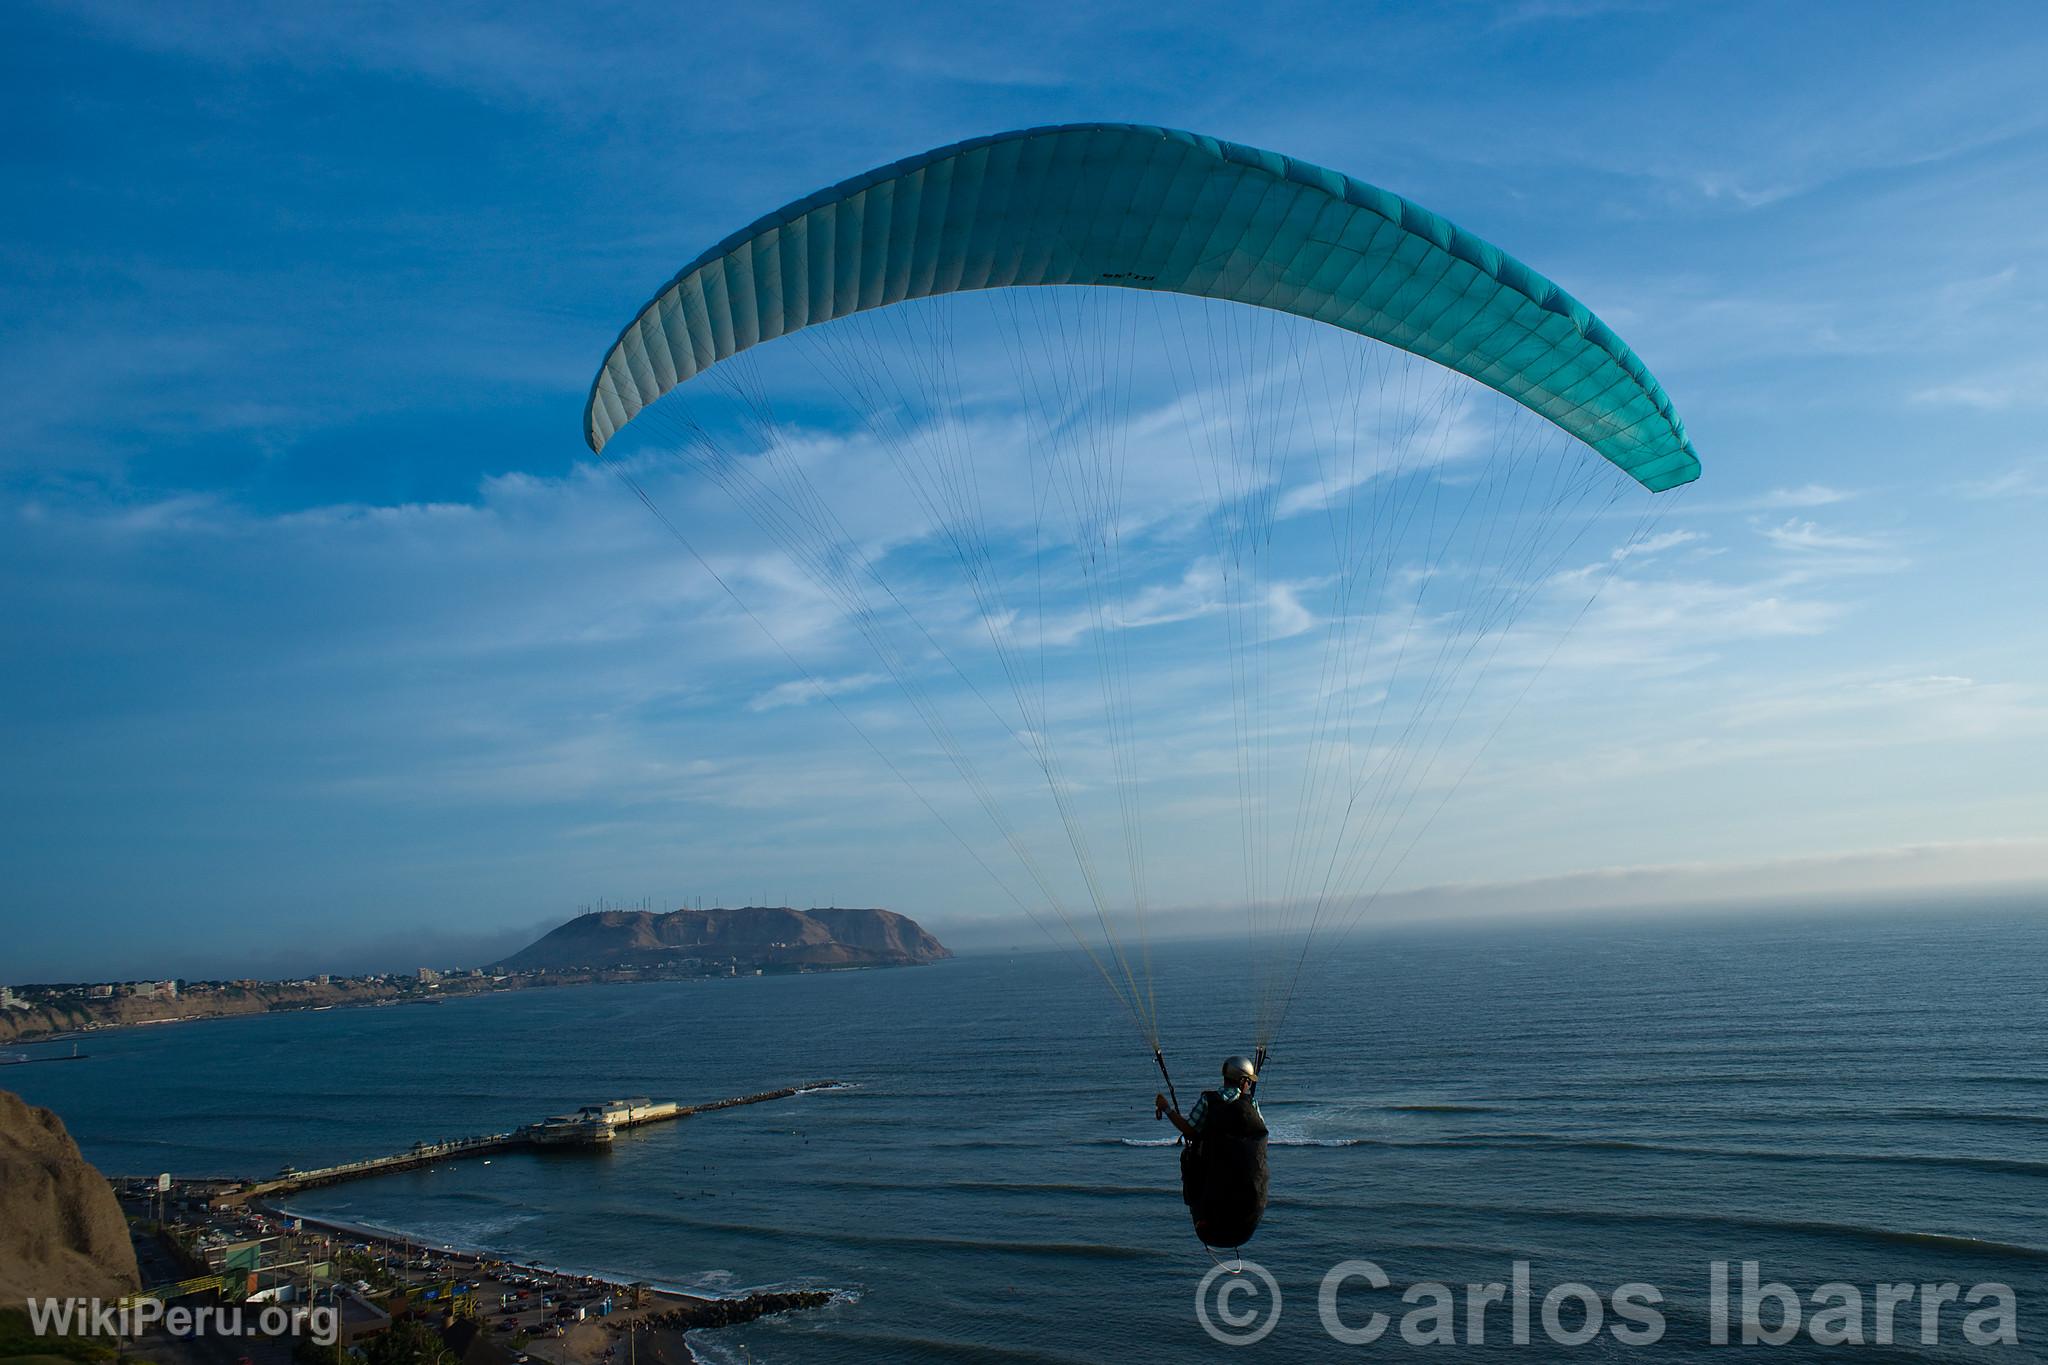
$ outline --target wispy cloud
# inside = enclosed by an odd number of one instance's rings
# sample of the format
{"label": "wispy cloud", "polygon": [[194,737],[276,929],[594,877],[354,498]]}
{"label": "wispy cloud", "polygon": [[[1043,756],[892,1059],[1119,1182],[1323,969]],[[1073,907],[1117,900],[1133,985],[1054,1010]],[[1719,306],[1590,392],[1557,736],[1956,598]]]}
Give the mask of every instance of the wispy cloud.
{"label": "wispy cloud", "polygon": [[1767,207],[1800,193],[1805,187],[1798,183],[1764,184],[1745,183],[1744,177],[1723,172],[1701,172],[1696,174],[1694,182],[1702,196],[1710,200],[1727,200],[1747,209]]}
{"label": "wispy cloud", "polygon": [[[1857,722],[1852,739],[1864,743],[1914,743],[2003,733],[2012,737],[2048,728],[2048,709],[2034,692],[2021,684],[1987,682],[1960,675],[1855,675],[1782,684],[1765,694],[1730,703],[1717,712],[1717,722],[1730,729],[1773,728],[1810,739],[1815,724]],[[1861,723],[1880,714],[1885,717],[1881,724]],[[1839,733],[1829,736],[1830,743],[1846,737]]]}
{"label": "wispy cloud", "polygon": [[807,705],[815,701],[870,689],[889,681],[886,675],[877,673],[861,673],[841,677],[800,679],[779,684],[747,702],[747,709],[756,712],[772,711],[785,707]]}
{"label": "wispy cloud", "polygon": [[1587,20],[1609,18],[1618,14],[1647,13],[1659,7],[1656,0],[1515,0],[1499,8],[1493,20],[1493,27],[1504,28],[1551,23],[1569,24]]}
{"label": "wispy cloud", "polygon": [[1612,552],[1611,559],[1615,561],[1652,556],[1683,545],[1699,542],[1706,538],[1703,533],[1682,529],[1676,529],[1622,545]]}
{"label": "wispy cloud", "polygon": [[[1145,583],[1125,593],[1117,585],[1101,584],[1099,604],[1048,611],[1039,621],[1013,613],[1000,624],[1005,635],[1021,644],[1070,647],[1094,631],[1143,630],[1189,622],[1225,611],[1245,589],[1242,584],[1233,587],[1213,557],[1202,556],[1187,565],[1174,580]],[[1282,584],[1267,588],[1266,604],[1276,624],[1283,620],[1294,626],[1305,612],[1290,585]]]}
{"label": "wispy cloud", "polygon": [[1983,478],[1963,481],[1952,486],[1953,491],[1964,498],[1976,500],[1994,500],[2048,497],[2048,461],[2015,466],[2001,473]]}
{"label": "wispy cloud", "polygon": [[1857,552],[1861,554],[1889,549],[1887,542],[1877,537],[1851,534],[1827,530],[1814,521],[1792,518],[1778,525],[1761,528],[1760,534],[1771,544],[1780,549],[1802,552],[1829,553]]}
{"label": "wispy cloud", "polygon": [[1982,412],[1997,412],[2015,408],[2048,405],[2048,364],[2037,362],[2019,366],[2001,366],[1977,375],[1958,378],[1913,390],[1911,400],[1922,406],[1972,409]]}
{"label": "wispy cloud", "polygon": [[1582,625],[1573,633],[1558,662],[1562,668],[1598,668],[1623,663],[1640,668],[1697,667],[1713,659],[1717,651],[1748,641],[1819,634],[1839,620],[1845,610],[1840,603],[1803,593],[1782,578],[1770,577],[1749,581],[1715,581],[1697,578],[1640,580],[1622,577],[1607,584]]}
{"label": "wispy cloud", "polygon": [[1775,488],[1757,499],[1754,505],[1760,508],[1808,508],[1836,504],[1850,499],[1854,493],[1817,483],[1809,483],[1800,486]]}
{"label": "wispy cloud", "polygon": [[[950,814],[966,797],[943,750],[869,650],[864,620],[657,440],[614,449],[746,607],[739,606],[605,472],[582,464],[575,419],[592,364],[636,304],[700,247],[817,186],[951,139],[1118,109],[1315,160],[1405,193],[1505,247],[1591,304],[1656,372],[1705,450],[1708,478],[1656,535],[1624,551],[1597,535],[1529,571],[1535,594],[1515,633],[1476,632],[1497,673],[1463,714],[1485,732],[1534,684],[1475,772],[1487,837],[1446,847],[1438,880],[1603,864],[1620,828],[1662,866],[1827,848],[1828,828],[1903,846],[2039,824],[2040,779],[2015,758],[2040,736],[2045,645],[1980,590],[1987,555],[2023,576],[2040,551],[1999,501],[2048,497],[2038,438],[2048,277],[2037,268],[2048,34],[2017,8],[1957,24],[1930,10],[1841,42],[1825,10],[1533,0],[1469,14],[1421,7],[1326,12],[1314,46],[1207,11],[1175,24],[1138,5],[848,14],[526,4],[335,8],[68,0],[0,12],[41,156],[15,166],[16,198],[39,205],[0,254],[0,706],[8,732],[0,789],[6,884],[23,901],[97,897],[113,933],[162,947],[260,912],[299,933],[278,899],[373,932],[434,913],[527,923],[599,888],[662,892],[679,872],[811,869],[874,900],[975,912],[1001,900],[838,716],[841,708]],[[765,389],[800,393],[781,451],[843,528],[847,562],[883,575],[930,635],[890,616],[884,628],[1036,847],[1062,848],[990,630],[1029,668],[1032,720],[1061,746],[1092,832],[1119,819],[1096,658],[1125,655],[1160,894],[1190,902],[1238,879],[1240,743],[1229,632],[1250,630],[1272,666],[1255,732],[1282,771],[1307,753],[1320,707],[1353,723],[1313,747],[1352,763],[1412,753],[1390,724],[1439,657],[1459,658],[1483,562],[1418,551],[1492,469],[1483,391],[1307,322],[1233,349],[1229,318],[1188,303],[1191,382],[1142,385],[1094,435],[1119,453],[1114,525],[1078,524],[1049,483],[1011,364],[972,365],[972,328],[953,333],[965,400],[929,438],[970,458],[996,592],[982,601],[869,428],[829,415],[783,344],[758,348]],[[1258,493],[1272,510],[1271,542],[1225,581],[1218,514]],[[1553,37],[1597,32],[1601,80],[1553,60]],[[1350,554],[1374,581],[1341,604],[1331,560]],[[1664,58],[1828,50],[1826,64]],[[677,85],[673,53],[687,49],[722,78]],[[1422,469],[1431,500],[1403,505],[1392,468]],[[1092,578],[1079,557],[1108,533],[1122,556]],[[1139,365],[1161,370],[1167,329],[1131,343]],[[1251,412],[1290,432],[1284,450],[1247,438]],[[1937,752],[1950,786],[1917,783]],[[1612,137],[1618,107],[1645,136]]]}
{"label": "wispy cloud", "polygon": [[1316,626],[1316,617],[1301,601],[1296,588],[1287,584],[1278,584],[1269,588],[1267,596],[1268,626],[1269,638],[1277,640],[1297,636]]}

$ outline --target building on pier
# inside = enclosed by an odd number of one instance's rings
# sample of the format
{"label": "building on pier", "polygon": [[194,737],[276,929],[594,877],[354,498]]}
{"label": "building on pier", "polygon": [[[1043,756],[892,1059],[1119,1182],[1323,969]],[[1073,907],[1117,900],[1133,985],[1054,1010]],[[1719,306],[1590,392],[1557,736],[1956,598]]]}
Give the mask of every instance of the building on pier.
{"label": "building on pier", "polygon": [[609,1144],[620,1128],[677,1116],[680,1107],[674,1102],[656,1102],[647,1097],[635,1097],[579,1107],[573,1114],[555,1115],[525,1129],[528,1140],[540,1146]]}

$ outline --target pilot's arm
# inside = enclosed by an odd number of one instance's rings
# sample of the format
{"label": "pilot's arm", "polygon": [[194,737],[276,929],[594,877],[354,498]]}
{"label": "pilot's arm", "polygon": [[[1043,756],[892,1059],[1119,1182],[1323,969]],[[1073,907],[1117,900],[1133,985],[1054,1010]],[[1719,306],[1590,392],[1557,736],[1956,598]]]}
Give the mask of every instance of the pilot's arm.
{"label": "pilot's arm", "polygon": [[1195,1126],[1172,1105],[1167,1096],[1162,1093],[1155,1095],[1155,1117],[1165,1117],[1170,1119],[1178,1131],[1186,1138],[1192,1140],[1198,1135]]}

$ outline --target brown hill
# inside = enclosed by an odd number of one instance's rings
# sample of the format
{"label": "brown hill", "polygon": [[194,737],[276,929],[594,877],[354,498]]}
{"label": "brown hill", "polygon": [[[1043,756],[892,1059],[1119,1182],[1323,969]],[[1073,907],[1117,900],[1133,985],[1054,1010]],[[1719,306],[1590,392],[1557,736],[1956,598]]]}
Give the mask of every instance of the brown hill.
{"label": "brown hill", "polygon": [[949,950],[911,919],[887,910],[870,908],[826,908],[801,911],[787,907],[735,907],[671,912],[620,911],[588,913],[562,925],[497,966],[512,971],[671,966],[693,960],[707,964],[734,962],[746,967],[906,965],[951,957]]}
{"label": "brown hill", "polygon": [[84,1296],[111,1299],[140,1287],[137,1263],[122,1212],[108,1182],[85,1161],[61,1121],[49,1110],[30,1106],[13,1093],[0,1090],[0,1306],[20,1306],[27,1298]]}

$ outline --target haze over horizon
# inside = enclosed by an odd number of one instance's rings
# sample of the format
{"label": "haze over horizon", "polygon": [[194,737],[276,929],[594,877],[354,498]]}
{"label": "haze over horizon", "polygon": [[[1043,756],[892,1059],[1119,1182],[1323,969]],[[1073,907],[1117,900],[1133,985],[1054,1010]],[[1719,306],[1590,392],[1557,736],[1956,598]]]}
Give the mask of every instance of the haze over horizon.
{"label": "haze over horizon", "polygon": [[[1318,18],[1314,48],[1218,19],[1166,29],[1136,5],[906,12],[877,28],[823,6],[761,17],[668,15],[673,32],[632,35],[544,6],[383,15],[93,2],[19,5],[0,18],[15,202],[6,256],[0,562],[9,760],[0,769],[7,980],[354,969],[492,959],[564,920],[594,894],[888,906],[965,941],[999,941],[1010,907],[818,695],[825,688],[878,733],[906,724],[884,680],[783,567],[708,529],[705,546],[823,683],[803,681],[580,444],[577,421],[592,370],[624,319],[702,246],[813,188],[926,148],[1003,129],[1095,118],[1162,123],[1293,154],[1410,196],[1543,270],[1609,320],[1665,382],[1701,451],[1707,475],[1588,619],[1380,907],[1387,918],[2007,894],[2048,885],[2048,637],[2038,628],[2048,487],[2048,284],[2038,268],[2048,207],[2048,115],[2035,92],[2048,44],[2026,7],[1869,17],[1861,8],[1505,3],[1440,16],[1389,6]],[[1224,879],[1200,838],[1160,833],[1161,903],[1202,924]],[[687,45],[720,81],[678,80],[671,54]],[[719,505],[671,484],[670,496],[706,526]]]}
{"label": "haze over horizon", "polygon": [[[2032,878],[1959,887],[1945,879],[1944,850],[1920,849],[1860,861],[1871,871],[1894,874],[1883,885],[1845,892],[1829,874],[1833,860],[1773,868],[1768,892],[1743,895],[1740,880],[1718,875],[1719,869],[1621,869],[1512,883],[1417,888],[1385,896],[1371,918],[1330,942],[1333,953],[1359,949],[1375,932],[1484,932],[1514,923],[1570,929],[1619,922],[1650,926],[1720,920],[1930,917],[2035,914],[2048,910],[2048,890]],[[74,958],[80,965],[61,971],[14,971],[13,985],[75,981],[295,979],[326,972],[343,975],[410,972],[421,966],[458,971],[498,963],[589,909],[580,907],[574,913],[521,926],[510,921],[461,933],[414,932],[365,937],[337,934],[285,945],[259,944],[162,949],[104,948]],[[959,955],[1022,950],[1075,954],[1072,943],[1051,941],[1045,929],[1025,916],[982,913],[959,917],[937,913],[917,921]],[[1246,930],[1240,906],[1162,907],[1155,942],[1243,942]],[[1668,901],[1646,902],[1639,889],[1645,882],[1681,892]],[[689,907],[655,901],[650,914]]]}

